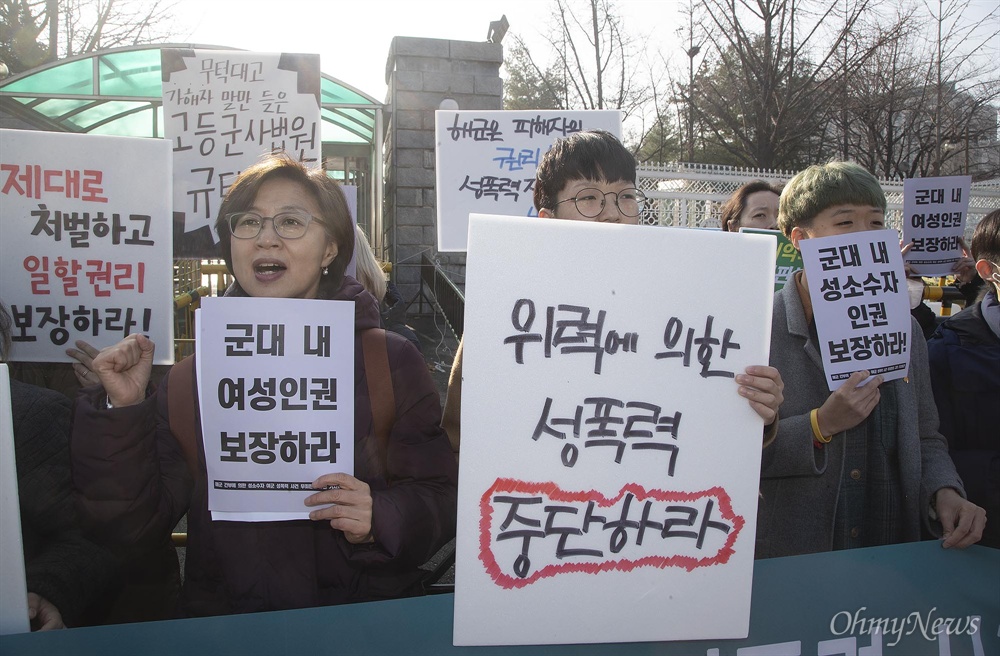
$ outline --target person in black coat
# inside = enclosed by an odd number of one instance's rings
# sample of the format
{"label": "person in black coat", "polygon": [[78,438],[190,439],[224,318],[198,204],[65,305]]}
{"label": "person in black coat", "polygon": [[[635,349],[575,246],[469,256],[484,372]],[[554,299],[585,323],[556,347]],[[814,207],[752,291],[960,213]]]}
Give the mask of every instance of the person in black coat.
{"label": "person in black coat", "polygon": [[[68,443],[70,427],[71,403],[62,393],[13,380],[10,384],[11,404],[20,515],[28,596],[28,609],[32,630],[49,630],[92,623],[98,608],[104,604],[117,583],[117,563],[111,554],[85,538],[78,524],[72,492]],[[10,345],[10,316],[0,303],[0,360],[6,361]]]}
{"label": "person in black coat", "polygon": [[1000,209],[987,215],[976,228],[972,242],[972,250],[977,272],[988,288],[983,299],[942,323],[928,343],[933,390],[941,421],[940,431],[948,440],[950,454],[965,485],[969,499],[984,508],[992,522],[987,522],[981,544],[1000,548],[1000,422],[1000,301]]}

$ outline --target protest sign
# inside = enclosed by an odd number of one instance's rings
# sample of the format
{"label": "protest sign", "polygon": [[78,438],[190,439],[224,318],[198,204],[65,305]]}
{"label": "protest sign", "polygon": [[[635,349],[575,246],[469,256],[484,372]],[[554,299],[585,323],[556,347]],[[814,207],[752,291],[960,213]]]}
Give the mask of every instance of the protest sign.
{"label": "protest sign", "polygon": [[[739,394],[733,377],[750,365],[768,362],[775,241],[770,237],[517,217],[472,215],[467,271],[454,641],[456,645],[607,642],[746,637],[748,626],[763,421]],[[695,303],[686,287],[660,283],[696,269],[707,275]],[[727,267],[703,267],[706,252]]]}
{"label": "protest sign", "polygon": [[320,55],[231,51],[165,49],[161,51],[164,134],[172,146],[174,167],[173,190],[176,254],[182,257],[218,257],[214,245],[218,240],[214,224],[220,203],[240,172],[266,154],[283,150],[296,160],[318,165],[321,154],[320,99]]}
{"label": "protest sign", "polygon": [[15,452],[12,419],[9,371],[6,364],[0,362],[0,528],[0,616],[0,635],[29,632],[30,628],[27,609],[27,595],[17,482],[18,478],[15,463]]}
{"label": "protest sign", "polygon": [[802,269],[802,259],[801,255],[788,238],[780,231],[741,227],[738,232],[752,234],[762,234],[771,235],[777,239],[777,251],[774,280],[774,292],[780,291],[791,279],[794,273]]}
{"label": "protest sign", "polygon": [[538,162],[556,140],[584,130],[603,129],[621,138],[621,111],[442,111],[438,110],[435,116],[438,251],[459,252],[466,250],[470,212],[534,217],[533,193]]}
{"label": "protest sign", "polygon": [[[302,501],[314,491],[310,483],[323,474],[354,471],[354,303],[324,300],[257,298],[205,298],[198,315],[197,368],[200,407],[209,492],[209,508],[217,520],[217,513],[257,513],[256,517],[241,517],[245,522],[308,518],[308,510]],[[284,513],[280,516],[269,516],[265,513]]]}
{"label": "protest sign", "polygon": [[13,318],[11,361],[66,362],[65,349],[81,338],[99,349],[113,344],[134,332],[143,332],[159,345],[156,363],[170,363],[173,359],[173,269],[169,210],[170,146],[162,140],[0,129],[0,296],[9,307]]}
{"label": "protest sign", "polygon": [[914,178],[904,180],[903,241],[912,245],[905,259],[915,274],[942,276],[951,274],[953,265],[963,256],[960,240],[963,236],[969,203],[971,176],[952,176],[954,177]]}
{"label": "protest sign", "polygon": [[828,385],[831,391],[836,390],[853,372],[865,370],[888,381],[905,377],[908,369],[911,333],[909,303],[897,231],[891,230],[873,230],[799,241]]}

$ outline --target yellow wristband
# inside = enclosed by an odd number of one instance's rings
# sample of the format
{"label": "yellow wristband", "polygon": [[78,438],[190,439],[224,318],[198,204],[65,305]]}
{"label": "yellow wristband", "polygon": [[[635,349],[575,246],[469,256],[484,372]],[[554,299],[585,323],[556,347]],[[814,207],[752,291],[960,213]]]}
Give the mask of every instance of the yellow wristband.
{"label": "yellow wristband", "polygon": [[818,409],[813,409],[810,413],[810,420],[813,434],[815,439],[819,442],[824,444],[828,443],[832,440],[832,436],[827,437],[821,434],[818,422]]}

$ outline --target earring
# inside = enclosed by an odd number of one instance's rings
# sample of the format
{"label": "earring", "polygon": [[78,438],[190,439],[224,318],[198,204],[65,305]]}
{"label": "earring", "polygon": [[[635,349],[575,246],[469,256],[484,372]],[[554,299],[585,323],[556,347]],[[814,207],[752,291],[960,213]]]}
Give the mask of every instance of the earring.
{"label": "earring", "polygon": [[329,273],[329,268],[330,267],[326,266],[322,268],[322,275],[327,276]]}

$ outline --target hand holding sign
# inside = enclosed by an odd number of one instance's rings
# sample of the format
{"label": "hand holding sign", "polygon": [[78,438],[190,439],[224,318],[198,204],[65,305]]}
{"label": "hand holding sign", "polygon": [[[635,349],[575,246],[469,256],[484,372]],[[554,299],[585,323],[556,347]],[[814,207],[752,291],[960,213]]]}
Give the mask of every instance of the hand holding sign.
{"label": "hand holding sign", "polygon": [[32,626],[32,630],[44,631],[62,629],[66,628],[60,612],[54,604],[43,597],[30,591],[27,595],[28,609],[28,616]]}
{"label": "hand holding sign", "polygon": [[965,499],[955,489],[946,487],[936,491],[934,506],[942,525],[944,542],[942,546],[946,548],[964,548],[976,543],[981,539],[986,520],[986,513],[984,509]]}
{"label": "hand holding sign", "polygon": [[738,391],[740,395],[746,398],[755,412],[762,417],[766,426],[774,422],[777,417],[778,409],[784,400],[783,393],[784,384],[777,369],[769,366],[752,366],[746,368],[745,373],[736,376],[735,380],[740,386]]}
{"label": "hand holding sign", "polygon": [[959,240],[962,251],[962,256],[953,266],[952,270],[958,282],[962,284],[967,284],[975,279],[977,275],[975,267],[975,261],[971,256],[971,250],[963,238]]}
{"label": "hand holding sign", "polygon": [[115,407],[123,407],[137,404],[145,398],[145,392],[150,378],[155,346],[149,338],[141,334],[132,334],[115,345],[100,352],[93,360],[93,367],[106,391],[110,402]]}
{"label": "hand holding sign", "polygon": [[309,513],[310,520],[329,520],[332,528],[343,531],[348,543],[357,544],[374,542],[372,531],[372,508],[373,502],[369,485],[353,476],[343,473],[335,473],[322,476],[313,482],[313,487],[322,490],[305,499],[305,505],[310,506],[333,504]]}
{"label": "hand holding sign", "polygon": [[871,374],[867,371],[859,371],[852,374],[837,390],[832,393],[818,410],[817,417],[822,434],[828,436],[853,428],[866,420],[880,400],[879,386],[884,382],[882,376],[876,376],[866,383],[862,384]]}

